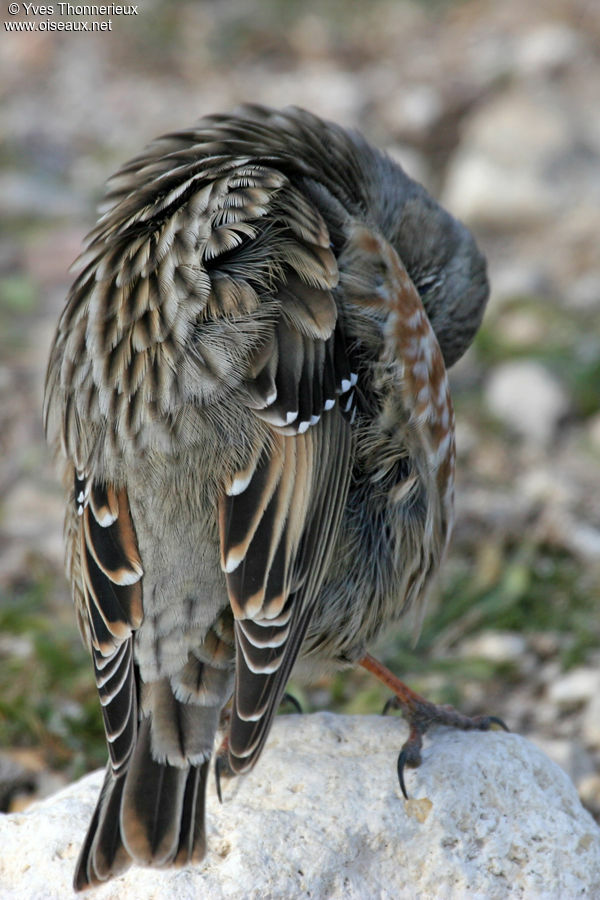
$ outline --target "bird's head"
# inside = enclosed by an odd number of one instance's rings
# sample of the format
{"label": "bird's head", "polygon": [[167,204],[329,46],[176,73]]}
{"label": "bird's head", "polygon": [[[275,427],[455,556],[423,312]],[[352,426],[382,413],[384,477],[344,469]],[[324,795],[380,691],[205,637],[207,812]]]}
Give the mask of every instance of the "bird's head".
{"label": "bird's head", "polygon": [[374,172],[369,186],[376,222],[401,259],[418,291],[439,343],[447,367],[453,365],[469,347],[481,322],[489,293],[485,258],[479,250],[470,231],[435,202],[422,186],[410,179],[402,169],[388,157],[378,153],[374,163]]}

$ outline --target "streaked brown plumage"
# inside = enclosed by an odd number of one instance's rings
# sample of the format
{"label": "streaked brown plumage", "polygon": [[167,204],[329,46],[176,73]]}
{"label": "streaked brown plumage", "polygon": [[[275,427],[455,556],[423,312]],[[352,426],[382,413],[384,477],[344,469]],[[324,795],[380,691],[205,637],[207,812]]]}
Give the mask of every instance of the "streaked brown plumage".
{"label": "streaked brown plumage", "polygon": [[92,654],[110,753],[105,784],[76,868],[76,889],[104,881],[133,862],[158,866],[198,861],[204,856],[204,787],[219,719],[233,692],[228,744],[232,770],[246,772],[258,758],[294,663],[306,671],[357,663],[381,630],[413,608],[418,614],[447,545],[452,519],[454,459],[453,414],[445,371],[467,348],[479,324],[487,296],[486,266],[470,235],[390,160],[359,137],[303,111],[244,107],[234,115],[205,118],[195,127],[157,140],[109,182],[105,212],[91,234],[57,331],[48,369],[45,409],[47,432],[61,454],[69,497],[66,518],[67,567],[82,633]]}

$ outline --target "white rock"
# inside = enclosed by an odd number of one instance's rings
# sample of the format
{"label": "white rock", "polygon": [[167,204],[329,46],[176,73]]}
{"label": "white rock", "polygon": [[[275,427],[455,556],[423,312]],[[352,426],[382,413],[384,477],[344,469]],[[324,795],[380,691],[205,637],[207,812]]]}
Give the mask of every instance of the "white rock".
{"label": "white rock", "polygon": [[593,668],[579,667],[555,679],[551,684],[548,691],[548,700],[562,709],[575,708],[584,704],[589,701],[600,693],[600,672]]}
{"label": "white rock", "polygon": [[503,364],[494,369],[485,389],[485,398],[491,412],[509,426],[533,442],[542,445],[548,443],[552,438],[560,419],[567,413],[569,406],[568,396],[562,386],[546,368],[537,362],[529,361],[516,361]]}
{"label": "white rock", "polygon": [[[540,751],[518,735],[499,733],[460,733],[445,729],[433,730],[420,768],[406,779],[413,798],[405,803],[399,791],[395,772],[397,753],[407,730],[398,719],[320,715],[279,717],[260,763],[252,774],[225,784],[223,806],[217,804],[211,783],[208,799],[208,856],[204,864],[192,869],[165,871],[135,869],[93,892],[94,900],[133,898],[164,900],[321,897],[360,900],[367,898],[495,898],[596,896],[600,890],[600,830],[582,806],[568,777]],[[94,773],[25,813],[0,817],[0,882],[2,899],[57,900],[71,896],[70,882],[77,853],[101,783],[101,773]]]}

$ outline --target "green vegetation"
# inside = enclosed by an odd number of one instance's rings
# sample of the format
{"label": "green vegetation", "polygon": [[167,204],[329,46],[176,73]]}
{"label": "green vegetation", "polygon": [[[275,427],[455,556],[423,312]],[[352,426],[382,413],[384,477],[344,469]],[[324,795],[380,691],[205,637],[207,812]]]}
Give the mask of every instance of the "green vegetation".
{"label": "green vegetation", "polygon": [[38,747],[50,768],[69,768],[73,777],[104,762],[106,756],[101,717],[94,684],[90,659],[81,642],[72,609],[56,609],[54,600],[57,584],[47,573],[23,582],[0,594],[0,747]]}

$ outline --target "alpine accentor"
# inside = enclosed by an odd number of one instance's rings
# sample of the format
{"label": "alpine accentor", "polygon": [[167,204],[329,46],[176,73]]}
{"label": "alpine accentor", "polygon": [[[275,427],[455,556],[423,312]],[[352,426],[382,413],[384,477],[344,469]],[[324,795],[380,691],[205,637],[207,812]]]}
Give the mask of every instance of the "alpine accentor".
{"label": "alpine accentor", "polygon": [[[57,331],[49,362],[45,407],[47,433],[62,457],[69,496],[66,517],[67,567],[83,638],[91,651],[110,755],[103,788],[76,868],[76,889],[100,883],[134,863],[161,866],[199,861],[205,852],[204,801],[208,768],[222,711],[232,698],[227,743],[230,767],[237,773],[247,771],[260,755],[294,663],[307,672],[360,662],[390,682],[411,718],[412,732],[402,761],[414,762],[431,710],[365,652],[371,641],[410,609],[420,611],[447,545],[453,519],[454,419],[445,370],[468,348],[480,322],[488,292],[485,263],[470,234],[389,158],[360,137],[299,109],[277,111],[251,106],[156,140],[109,182],[104,213],[92,231]],[[462,727],[488,727],[490,721],[456,717]]]}

